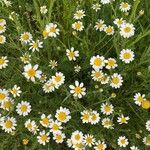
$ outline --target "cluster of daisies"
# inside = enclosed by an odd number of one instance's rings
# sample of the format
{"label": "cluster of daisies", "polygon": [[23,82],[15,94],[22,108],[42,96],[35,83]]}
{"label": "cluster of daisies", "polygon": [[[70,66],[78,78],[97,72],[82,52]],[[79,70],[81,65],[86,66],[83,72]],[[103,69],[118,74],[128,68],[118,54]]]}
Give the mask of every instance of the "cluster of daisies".
{"label": "cluster of daisies", "polygon": [[[6,37],[2,34],[5,33],[6,29],[6,20],[2,18],[0,18],[0,45],[5,43],[6,41]],[[9,62],[7,58],[7,56],[0,56],[0,69],[6,68],[8,66],[8,62]]]}
{"label": "cluster of daisies", "polygon": [[[47,114],[41,114],[40,119],[35,120],[28,118],[24,123],[26,130],[37,137],[38,144],[45,145],[52,139],[57,143],[61,143],[66,142],[67,146],[76,150],[83,150],[89,148],[97,150],[104,150],[108,148],[107,142],[103,139],[96,139],[93,134],[84,133],[78,130],[74,130],[68,138],[65,133],[68,129],[64,126],[72,119],[70,109],[61,106],[56,111],[55,115]],[[29,32],[22,32],[19,39],[22,45],[26,45],[28,51],[23,54],[20,59],[24,64],[22,75],[29,81],[32,81],[33,83],[40,82],[42,83],[42,88],[44,93],[49,93],[53,92],[65,83],[65,76],[61,71],[56,71],[55,74],[49,77],[43,73],[38,64],[32,64],[31,53],[36,53],[45,47],[43,40],[50,38],[56,38],[60,33],[59,26],[55,23],[47,23],[42,33],[43,38],[39,39],[35,39],[33,35]],[[29,101],[23,100],[16,102],[15,99],[21,96],[22,92],[20,86],[15,85],[9,90],[2,88],[0,90],[0,108],[4,111],[0,115],[0,127],[6,132],[11,134],[15,133],[17,125],[17,119],[9,115],[5,115],[5,111],[8,112],[15,110],[18,115],[24,117],[28,116],[32,112],[32,107]],[[113,130],[116,122],[120,125],[125,125],[129,123],[130,117],[122,112],[117,112],[117,118],[115,121],[114,116],[116,115],[115,108],[109,100],[101,104],[99,111],[90,109],[84,110],[80,112],[81,116],[80,118],[83,124],[99,125],[106,129],[110,129]],[[92,68],[91,75],[92,81],[99,82],[102,84],[109,84],[110,87],[117,89],[123,85],[123,76],[120,74],[113,71],[118,67],[118,60],[114,58],[106,58],[100,55],[95,55],[90,58],[90,64]],[[116,18],[113,22],[115,26],[105,24],[104,20],[98,19],[94,27],[98,31],[102,31],[109,35],[113,35],[118,33],[124,38],[129,38],[135,35],[135,28],[133,24],[128,22],[122,18]],[[76,80],[67,87],[74,99],[80,99],[85,96],[88,91],[83,82]],[[73,33],[84,31],[84,17],[86,17],[85,10],[79,9],[74,13],[73,18],[75,20],[71,27],[74,31]],[[127,48],[120,50],[118,59],[119,58],[123,63],[128,64],[134,60],[135,54],[131,49]],[[121,134],[116,141],[116,142],[120,148],[126,148],[130,145],[130,150],[139,150],[139,148],[130,142],[126,135]],[[150,109],[150,101],[146,99],[144,94],[136,93],[134,96],[135,105],[141,106],[145,109]],[[75,62],[78,58],[80,54],[79,50],[73,47],[68,47],[65,54],[69,61]],[[0,45],[6,43],[6,38],[3,34],[6,29],[6,19],[0,19]],[[100,3],[93,4],[91,8],[97,12],[100,10],[103,5],[111,3],[116,0],[100,0]],[[121,2],[119,8],[120,11],[127,14],[131,8],[130,4],[126,2]],[[8,64],[7,56],[0,56],[0,69],[7,68]],[[40,6],[40,14],[45,16],[48,12],[47,5]],[[150,145],[150,135],[148,135],[143,138],[143,143],[148,146]],[[50,60],[49,65],[53,70],[58,65],[56,60]],[[147,131],[150,131],[150,120],[145,121],[145,127]],[[80,72],[81,68],[78,64],[74,69],[75,72]],[[28,139],[24,139],[22,144],[26,145],[29,143]],[[5,5],[11,6],[8,0],[4,0]],[[105,73],[106,69],[110,74]],[[115,28],[120,31],[115,32]],[[11,16],[10,20],[14,20]],[[14,11],[10,14],[13,15]]]}
{"label": "cluster of daisies", "polygon": [[[121,87],[123,82],[123,78],[120,74],[116,73],[114,73],[110,76],[106,73],[104,73],[103,68],[110,70],[114,69],[118,66],[117,62],[115,58],[111,58],[105,59],[104,56],[101,56],[98,55],[91,57],[90,61],[90,65],[91,65],[93,69],[91,75],[92,79],[95,81],[101,82],[101,84],[105,84],[109,83],[111,87],[116,89]],[[134,59],[134,52],[129,49],[124,49],[120,52],[119,57],[120,55],[120,60],[127,64],[133,61]]]}

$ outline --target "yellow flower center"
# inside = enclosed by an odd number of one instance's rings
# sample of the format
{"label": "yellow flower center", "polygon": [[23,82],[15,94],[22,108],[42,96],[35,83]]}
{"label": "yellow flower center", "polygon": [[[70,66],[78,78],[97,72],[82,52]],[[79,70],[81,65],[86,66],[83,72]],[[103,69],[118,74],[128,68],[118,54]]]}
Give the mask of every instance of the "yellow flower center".
{"label": "yellow flower center", "polygon": [[107,33],[111,33],[113,31],[112,27],[108,27],[106,30]]}
{"label": "yellow flower center", "polygon": [[114,60],[108,60],[108,65],[112,67],[113,65],[114,67],[115,61]]}
{"label": "yellow flower center", "polygon": [[98,144],[97,146],[98,150],[103,150],[103,144]]}
{"label": "yellow flower center", "polygon": [[95,72],[95,77],[98,78],[102,76],[103,75],[99,72]]}
{"label": "yellow flower center", "polygon": [[75,23],[75,27],[76,29],[80,29],[81,27],[81,23],[77,22],[79,23]]}
{"label": "yellow flower center", "polygon": [[43,32],[43,36],[44,38],[48,37],[48,33],[49,34],[45,29]]}
{"label": "yellow flower center", "polygon": [[5,108],[10,109],[10,108],[12,105],[11,101],[4,101],[3,106]]}
{"label": "yellow flower center", "polygon": [[97,117],[94,113],[91,118],[94,122],[97,118]]}
{"label": "yellow flower center", "polygon": [[76,137],[75,138],[77,141],[81,139],[79,138],[81,138],[79,134],[78,134],[74,136]]}
{"label": "yellow flower center", "polygon": [[27,70],[29,71],[27,72],[29,77],[34,77],[36,75],[36,71],[33,69],[29,69],[31,70]]}
{"label": "yellow flower center", "polygon": [[11,92],[13,94],[17,94],[17,90],[16,89],[12,89]]}
{"label": "yellow flower center", "polygon": [[75,57],[75,54],[72,50],[69,54],[69,55],[71,58]]}
{"label": "yellow flower center", "polygon": [[112,81],[114,84],[118,84],[120,80],[119,79],[118,77],[113,77]]}
{"label": "yellow flower center", "polygon": [[36,43],[33,43],[32,47],[34,48],[38,48],[38,43],[34,42]]}
{"label": "yellow flower center", "polygon": [[101,28],[103,24],[101,23],[99,23],[97,24],[98,28]]}
{"label": "yellow flower center", "polygon": [[102,64],[102,60],[100,58],[96,58],[94,61],[94,65],[99,66]]}
{"label": "yellow flower center", "polygon": [[90,118],[89,114],[84,114],[83,117],[84,120],[89,120],[89,116]]}
{"label": "yellow flower center", "polygon": [[67,117],[65,112],[60,112],[58,115],[58,117],[60,121],[64,121],[66,118]]}
{"label": "yellow flower center", "polygon": [[77,86],[74,90],[76,94],[80,94],[81,92],[81,87]]}
{"label": "yellow flower center", "polygon": [[124,30],[124,32],[129,33],[131,30],[131,28],[129,27],[125,27]]}
{"label": "yellow flower center", "polygon": [[42,121],[43,124],[48,125],[49,123],[49,119],[47,118],[43,118]]}
{"label": "yellow flower center", "polygon": [[105,126],[107,126],[111,125],[111,121],[110,120],[106,120],[104,123]]}
{"label": "yellow flower center", "polygon": [[143,97],[141,96],[140,95],[137,99],[137,101],[141,103],[142,102],[144,101]]}
{"label": "yellow flower center", "polygon": [[7,96],[3,93],[0,93],[0,100],[4,100],[6,97]]}
{"label": "yellow flower center", "polygon": [[57,134],[56,136],[56,140],[60,141],[62,138],[62,136]]}
{"label": "yellow flower center", "polygon": [[131,58],[131,54],[127,52],[125,54],[124,52],[124,56],[123,54],[124,59],[130,59]]}
{"label": "yellow flower center", "polygon": [[56,83],[57,82],[60,82],[61,80],[61,76],[57,75],[55,78]]}
{"label": "yellow flower center", "polygon": [[1,32],[4,28],[1,24],[0,26],[0,30]]}
{"label": "yellow flower center", "polygon": [[22,37],[23,40],[29,40],[29,35],[27,34],[23,34]]}
{"label": "yellow flower center", "polygon": [[3,19],[0,19],[0,23],[4,22],[3,21]]}
{"label": "yellow flower center", "polygon": [[86,139],[86,143],[91,144],[92,142],[92,138],[91,137],[87,137]]}
{"label": "yellow flower center", "polygon": [[128,7],[128,3],[123,3],[122,6],[123,8],[127,8]]}
{"label": "yellow flower center", "polygon": [[56,131],[59,130],[59,126],[56,124],[54,124],[52,128],[55,132]]}
{"label": "yellow flower center", "polygon": [[0,65],[3,65],[5,61],[3,60],[5,59],[0,58]]}
{"label": "yellow flower center", "polygon": [[50,33],[51,32],[55,33],[56,31],[55,27],[51,27],[50,29]]}
{"label": "yellow flower center", "polygon": [[106,105],[104,108],[104,109],[106,112],[110,112],[111,108],[109,105]]}
{"label": "yellow flower center", "polygon": [[122,139],[120,142],[123,144],[125,144],[125,139]]}
{"label": "yellow flower center", "polygon": [[126,120],[124,116],[122,119],[121,117],[121,123],[126,123]]}
{"label": "yellow flower center", "polygon": [[0,36],[0,43],[4,42],[3,41],[3,36]]}
{"label": "yellow flower center", "polygon": [[28,129],[32,129],[32,127],[33,127],[31,123],[28,123],[27,127]]}
{"label": "yellow flower center", "polygon": [[8,120],[5,122],[5,126],[7,129],[12,128],[13,125],[12,121]]}
{"label": "yellow flower center", "polygon": [[47,135],[43,134],[45,135],[41,135],[41,141],[44,141],[42,142],[47,141],[48,138]]}
{"label": "yellow flower center", "polygon": [[149,109],[150,107],[150,101],[146,100],[143,100],[142,103],[142,107],[145,109]]}
{"label": "yellow flower center", "polygon": [[116,22],[120,25],[124,22],[122,20],[118,20],[118,22]]}
{"label": "yellow flower center", "polygon": [[22,105],[20,108],[20,109],[22,112],[26,112],[27,110],[27,106],[26,105]]}

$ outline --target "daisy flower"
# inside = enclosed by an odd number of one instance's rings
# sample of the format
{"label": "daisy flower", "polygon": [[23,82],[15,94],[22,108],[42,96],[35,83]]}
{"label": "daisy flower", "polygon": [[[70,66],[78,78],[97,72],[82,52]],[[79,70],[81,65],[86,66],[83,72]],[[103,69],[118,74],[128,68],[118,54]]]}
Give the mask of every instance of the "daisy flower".
{"label": "daisy flower", "polygon": [[7,100],[9,95],[7,90],[5,89],[0,89],[0,103],[6,100]]}
{"label": "daisy flower", "polygon": [[44,87],[42,87],[44,92],[47,93],[53,92],[55,89],[55,85],[52,79],[48,80],[43,86]]}
{"label": "daisy flower", "polygon": [[126,2],[122,2],[120,5],[119,9],[123,12],[126,12],[130,10],[131,9],[131,5]]}
{"label": "daisy flower", "polygon": [[0,25],[2,26],[6,25],[6,20],[1,18],[0,19]]}
{"label": "daisy flower", "polygon": [[86,88],[85,88],[83,83],[82,82],[80,83],[77,81],[75,81],[75,87],[74,85],[70,85],[69,88],[71,89],[70,92],[71,93],[72,93],[74,97],[83,98],[81,97],[86,95],[86,94],[85,90],[86,92]]}
{"label": "daisy flower", "polygon": [[98,112],[96,111],[92,111],[90,115],[90,122],[93,126],[93,124],[97,124],[100,120],[100,117]]}
{"label": "daisy flower", "polygon": [[26,43],[30,42],[32,40],[32,36],[29,32],[25,32],[23,33],[22,33],[20,37],[20,41]]}
{"label": "daisy flower", "polygon": [[83,23],[80,21],[78,21],[74,23],[73,22],[72,27],[73,29],[78,31],[82,31],[84,28]]}
{"label": "daisy flower", "polygon": [[13,117],[6,117],[8,118],[2,117],[4,118],[1,118],[0,126],[2,126],[2,130],[3,130],[8,133],[10,133],[14,131],[16,126],[17,126],[16,121],[17,120]]}
{"label": "daisy flower", "polygon": [[69,60],[72,61],[72,60],[75,61],[77,56],[78,58],[79,56],[79,51],[75,51],[74,48],[75,47],[71,47],[70,51],[68,48],[66,51],[66,55],[67,55]]}
{"label": "daisy flower", "polygon": [[57,88],[61,85],[64,84],[65,79],[65,75],[64,77],[63,73],[60,72],[56,72],[55,75],[56,76],[52,76],[52,80],[55,85],[55,88]]}
{"label": "daisy flower", "polygon": [[125,38],[128,38],[134,36],[135,32],[135,28],[133,24],[127,23],[123,24],[122,24],[120,28],[120,35]]}
{"label": "daisy flower", "polygon": [[50,24],[46,25],[46,30],[48,33],[49,38],[50,37],[54,37],[54,38],[58,35],[59,35],[60,30],[57,28],[57,24],[52,23],[48,23]]}
{"label": "daisy flower", "polygon": [[86,11],[81,10],[77,10],[79,11],[76,11],[73,18],[77,20],[79,20],[83,18],[85,15],[86,17],[85,12]]}
{"label": "daisy flower", "polygon": [[27,53],[26,53],[24,54],[20,57],[20,58],[23,63],[26,64],[30,63],[31,59],[31,55]]}
{"label": "daisy flower", "polygon": [[108,147],[107,146],[104,141],[101,141],[99,140],[95,143],[94,150],[104,150]]}
{"label": "daisy flower", "polygon": [[40,82],[42,83],[46,82],[47,76],[44,74],[42,74],[40,78]]}
{"label": "daisy flower", "polygon": [[47,129],[52,121],[52,117],[50,113],[47,117],[45,114],[42,114],[41,117],[40,124],[45,127],[46,127]]}
{"label": "daisy flower", "polygon": [[129,144],[128,139],[124,136],[120,136],[118,139],[118,143],[119,147],[125,147]]}
{"label": "daisy flower", "polygon": [[107,35],[113,35],[114,33],[114,27],[109,25],[110,26],[106,26],[104,29],[104,31],[105,31]]}
{"label": "daisy flower", "polygon": [[22,92],[20,89],[20,87],[16,85],[14,85],[14,86],[10,91],[10,92],[13,96],[15,98],[16,97],[20,97],[20,95]]}
{"label": "daisy flower", "polygon": [[73,144],[71,139],[67,139],[66,144],[67,142],[67,146],[71,148],[73,145]]}
{"label": "daisy flower", "polygon": [[114,69],[118,66],[115,59],[113,58],[107,58],[109,59],[105,60],[107,70],[108,69]]}
{"label": "daisy flower", "polygon": [[53,60],[50,60],[49,65],[51,68],[52,69],[53,69],[58,66],[58,65],[57,61]]}
{"label": "daisy flower", "polygon": [[29,80],[30,78],[32,82],[35,82],[35,77],[38,78],[40,78],[42,73],[42,71],[38,70],[36,69],[38,69],[38,65],[37,64],[33,66],[30,64],[28,64],[24,66],[24,70],[23,75]]}
{"label": "daisy flower", "polygon": [[141,106],[142,103],[145,99],[146,101],[145,94],[137,93],[136,93],[134,96],[134,100],[136,105]]}
{"label": "daisy flower", "polygon": [[93,56],[90,60],[90,65],[92,65],[92,66],[96,71],[98,69],[102,69],[105,65],[105,60],[104,62],[105,58],[102,56],[96,55],[98,56]]}
{"label": "daisy flower", "polygon": [[75,66],[74,67],[74,71],[78,73],[79,71],[80,73],[81,67],[82,66],[77,65]]}
{"label": "daisy flower", "polygon": [[44,145],[49,142],[50,139],[49,134],[51,133],[47,132],[47,134],[44,129],[43,131],[39,132],[39,135],[37,137],[39,143],[43,145]]}
{"label": "daisy flower", "polygon": [[63,143],[64,139],[66,138],[65,134],[60,131],[61,132],[55,133],[53,134],[53,138],[56,142],[57,143]]}
{"label": "daisy flower", "polygon": [[62,129],[62,125],[61,127],[62,123],[56,120],[57,121],[53,121],[51,122],[49,128],[50,126],[50,132],[54,133],[53,134],[58,132]]}
{"label": "daisy flower", "polygon": [[123,113],[121,116],[117,118],[117,122],[120,124],[127,124],[129,119],[131,119],[127,116],[128,117],[124,117]]}
{"label": "daisy flower", "polygon": [[32,41],[30,44],[29,42],[30,48],[28,49],[33,51],[31,52],[38,51],[39,53],[39,49],[42,48],[43,48],[43,42],[41,42],[38,40],[36,41]]}
{"label": "daisy flower", "polygon": [[73,144],[72,147],[74,150],[85,150],[85,147],[83,143],[76,143],[78,144]]}
{"label": "daisy flower", "polygon": [[32,122],[29,118],[25,123],[24,126],[25,124],[25,128],[26,128],[31,132],[34,134],[38,133],[36,132],[39,131],[38,126],[37,126],[35,121],[33,119]]}
{"label": "daisy flower", "polygon": [[64,123],[68,122],[71,118],[69,109],[61,107],[60,108],[56,110],[56,115],[55,116],[57,120],[63,123]]}
{"label": "daisy flower", "polygon": [[8,61],[7,56],[1,56],[0,59],[0,69],[6,68],[8,65],[9,59]]}
{"label": "daisy flower", "polygon": [[25,101],[22,101],[19,103],[18,104],[16,107],[16,111],[19,115],[26,116],[31,112],[31,106],[29,102]]}
{"label": "daisy flower", "polygon": [[104,20],[101,20],[101,19],[97,21],[95,27],[95,29],[100,31],[104,31],[104,30],[106,26],[104,23]]}
{"label": "daisy flower", "polygon": [[73,132],[71,136],[72,143],[75,144],[79,144],[83,142],[83,137],[84,137],[82,132],[77,130]]}
{"label": "daisy flower", "polygon": [[41,6],[40,9],[41,14],[46,14],[48,12],[47,7],[48,6]]}
{"label": "daisy flower", "polygon": [[150,130],[150,120],[146,121],[146,128],[149,132]]}
{"label": "daisy flower", "polygon": [[82,123],[89,123],[90,121],[90,116],[91,118],[90,113],[88,110],[83,110],[85,111],[81,112],[81,117]]}
{"label": "daisy flower", "polygon": [[118,29],[119,28],[124,24],[126,23],[125,19],[124,21],[123,18],[118,19],[120,18],[118,18],[114,20],[114,24],[117,25]]}
{"label": "daisy flower", "polygon": [[42,34],[45,40],[46,39],[47,39],[49,35],[49,33],[45,28],[42,33]]}
{"label": "daisy flower", "polygon": [[110,78],[106,73],[102,76],[101,80],[101,84],[108,84],[110,80]]}
{"label": "daisy flower", "polygon": [[0,35],[0,44],[4,44],[6,41],[6,37],[2,35]]}
{"label": "daisy flower", "polygon": [[113,129],[113,124],[111,119],[107,118],[103,118],[102,120],[102,124],[104,128],[111,129]]}
{"label": "daisy flower", "polygon": [[139,148],[135,146],[131,146],[130,149],[131,150],[139,150]]}
{"label": "daisy flower", "polygon": [[96,12],[101,9],[101,4],[97,3],[92,5],[92,9],[96,11]]}
{"label": "daisy flower", "polygon": [[0,109],[1,108],[5,110],[10,111],[12,109],[14,102],[15,101],[10,98],[9,98],[5,100],[1,103]]}
{"label": "daisy flower", "polygon": [[113,113],[114,109],[113,105],[106,102],[107,103],[103,103],[101,106],[101,112],[106,115],[109,115]]}
{"label": "daisy flower", "polygon": [[0,25],[0,34],[5,32],[6,31],[6,27],[4,25]]}
{"label": "daisy flower", "polygon": [[103,76],[103,72],[100,70],[93,70],[91,75],[93,80],[96,81],[100,81]]}
{"label": "daisy flower", "polygon": [[132,62],[134,60],[134,56],[135,56],[133,51],[132,51],[129,49],[123,49],[120,53],[120,58],[123,62],[128,63]]}
{"label": "daisy flower", "polygon": [[123,79],[121,75],[117,73],[114,73],[111,77],[111,81],[110,85],[111,87],[116,89],[121,87],[123,82]]}
{"label": "daisy flower", "polygon": [[150,146],[150,135],[148,135],[148,136],[143,138],[143,142],[146,146]]}
{"label": "daisy flower", "polygon": [[86,134],[88,135],[85,135],[83,139],[83,144],[84,142],[85,146],[92,147],[95,143],[95,139],[93,135]]}

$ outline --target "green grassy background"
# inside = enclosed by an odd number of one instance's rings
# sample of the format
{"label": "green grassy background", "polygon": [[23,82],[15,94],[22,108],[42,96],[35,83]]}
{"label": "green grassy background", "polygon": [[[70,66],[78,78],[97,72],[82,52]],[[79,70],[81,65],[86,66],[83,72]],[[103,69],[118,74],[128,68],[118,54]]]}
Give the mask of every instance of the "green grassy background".
{"label": "green grassy background", "polygon": [[[105,139],[110,150],[118,150],[117,139],[122,134],[127,136],[130,142],[138,146],[142,150],[147,149],[142,142],[142,139],[136,139],[135,134],[142,130],[142,137],[148,135],[148,133],[145,129],[145,123],[149,118],[149,112],[135,105],[133,101],[133,95],[137,92],[145,93],[147,98],[150,99],[150,69],[147,68],[150,66],[150,10],[150,0],[136,0],[134,3],[133,0],[126,0],[132,5],[132,9],[128,16],[126,16],[118,10],[119,4],[123,0],[117,0],[110,5],[102,6],[101,10],[97,13],[90,8],[96,0],[20,0],[12,0],[13,5],[9,8],[0,5],[0,17],[6,19],[7,23],[7,30],[5,34],[8,43],[0,46],[0,55],[4,55],[8,56],[9,62],[9,66],[5,69],[0,71],[0,86],[9,89],[15,84],[19,85],[23,92],[20,97],[15,99],[15,105],[22,100],[26,100],[30,102],[32,106],[32,112],[26,117],[18,116],[15,111],[9,112],[10,116],[14,116],[17,120],[18,125],[15,135],[9,135],[0,130],[0,149],[5,150],[21,150],[25,149],[30,150],[67,150],[66,144],[57,144],[52,140],[44,147],[38,144],[36,137],[27,131],[24,127],[24,122],[29,118],[39,121],[40,117],[40,113],[52,114],[54,117],[56,109],[62,106],[69,108],[71,110],[72,120],[66,125],[64,130],[68,138],[72,132],[78,129],[85,133],[91,133],[98,139]],[[48,22],[56,22],[61,30],[60,35],[57,39],[49,38],[44,41],[44,48],[40,50],[40,52],[31,53],[32,57],[32,64],[39,64],[41,70],[50,78],[56,70],[64,73],[66,78],[65,84],[58,90],[49,94],[45,94],[42,90],[42,85],[39,83],[34,84],[31,82],[27,82],[25,78],[22,75],[24,64],[20,61],[20,56],[29,50],[26,45],[21,45],[19,39],[21,32],[28,31],[33,34],[33,39],[42,39],[42,32],[45,26]],[[99,85],[99,88],[103,88],[103,92],[99,92],[99,89],[94,88],[98,83],[92,81],[90,75],[91,69],[89,63],[90,57],[96,54],[103,55],[107,58],[112,57],[117,58],[118,65],[119,67],[114,71],[123,75],[124,79],[124,86],[117,90],[114,90],[106,85]],[[130,116],[130,123],[127,125],[119,125],[114,121],[115,125],[115,130],[109,130],[105,129],[100,125],[83,125],[80,119],[80,112],[86,108],[90,108],[100,112],[100,107],[101,103],[109,98],[112,92],[116,93],[117,97],[110,100],[115,107],[114,120],[116,120],[116,115],[120,110],[125,114]],[[114,36],[108,36],[104,33],[95,31],[94,26],[98,18],[104,19],[106,24],[113,25],[113,19],[122,17],[130,22],[133,22],[136,28],[136,34],[133,38],[127,39],[121,38],[117,31]],[[72,17],[79,3],[79,8],[86,10],[86,16],[83,20],[85,28],[83,32],[79,33],[75,36],[72,35],[72,30],[71,26],[74,21]],[[75,101],[69,94],[69,90],[68,86],[76,80],[83,81],[88,91],[86,97],[81,100]],[[131,48],[135,53],[135,59],[131,64],[127,65],[120,61],[118,54],[123,48]],[[69,62],[66,56],[66,49],[72,46],[80,51],[80,57],[75,63]],[[57,60],[59,64],[55,71],[49,68],[51,67],[47,67],[51,59]],[[39,7],[46,4],[48,8],[48,14],[42,17],[39,11]],[[74,73],[74,64],[80,64],[83,70],[78,74]],[[9,20],[9,16],[12,11],[14,11],[20,15],[15,17],[14,21]],[[30,140],[28,145],[25,147],[21,144],[23,138],[27,138]],[[142,8],[145,12],[145,14],[137,19],[138,13]],[[6,116],[8,113],[1,109],[0,112]],[[137,76],[137,72],[141,72],[141,76]]]}

